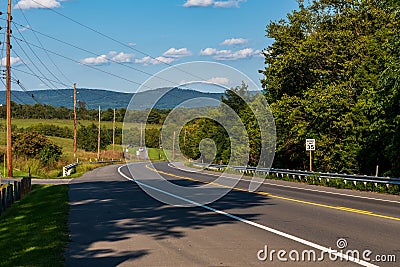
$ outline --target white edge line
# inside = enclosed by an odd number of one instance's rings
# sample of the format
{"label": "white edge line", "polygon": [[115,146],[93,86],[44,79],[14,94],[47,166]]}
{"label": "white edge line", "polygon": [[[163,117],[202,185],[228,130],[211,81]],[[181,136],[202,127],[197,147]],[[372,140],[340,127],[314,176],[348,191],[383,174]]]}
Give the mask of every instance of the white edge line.
{"label": "white edge line", "polygon": [[[279,187],[294,189],[314,192],[323,193],[334,195],[344,196],[356,198],[363,199],[378,201],[392,203],[400,204],[400,201],[382,199],[369,197],[361,196],[354,195],[341,193],[325,191],[321,190],[305,188],[298,187],[285,185],[281,185],[268,182],[263,182],[263,184]],[[169,167],[177,169],[185,172],[202,174],[210,176],[219,177],[218,175],[214,174],[199,172],[194,171],[180,168],[173,165],[171,166],[168,164]],[[247,179],[240,179],[228,176],[224,176],[224,179],[225,178],[242,181],[251,182],[251,180]]]}
{"label": "white edge line", "polygon": [[342,259],[358,264],[362,266],[371,267],[380,267],[370,263],[347,255],[337,251],[332,251],[332,249],[317,244],[281,231],[250,221],[223,211],[219,210],[213,208],[182,197],[176,195],[162,190],[146,184],[139,182],[134,179],[129,177],[122,173],[121,169],[128,165],[123,165],[118,168],[119,174],[128,180],[136,183],[140,185],[162,193],[176,198],[211,211],[216,213],[258,228],[275,234],[297,242],[302,244],[330,254],[332,254]]}

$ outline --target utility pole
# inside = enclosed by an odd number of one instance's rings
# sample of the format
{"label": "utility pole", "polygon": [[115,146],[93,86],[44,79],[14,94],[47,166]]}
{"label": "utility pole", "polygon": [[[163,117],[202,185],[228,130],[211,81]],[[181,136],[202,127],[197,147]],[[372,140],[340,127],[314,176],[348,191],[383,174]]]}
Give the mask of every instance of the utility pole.
{"label": "utility pole", "polygon": [[143,126],[141,122],[140,133],[140,149],[141,149],[143,145],[143,140],[142,142],[143,138]]}
{"label": "utility pole", "polygon": [[10,41],[11,29],[11,0],[8,0],[8,16],[7,20],[6,47],[6,114],[7,120],[6,118],[7,130],[7,159],[8,177],[13,177],[12,151],[11,128],[11,67],[10,69],[11,61],[11,45]]}
{"label": "utility pole", "polygon": [[116,113],[116,109],[114,108],[113,124],[113,136],[112,140],[113,152],[115,152],[115,129]]}
{"label": "utility pole", "polygon": [[74,145],[74,161],[76,161],[77,155],[76,157],[77,147],[77,128],[76,130],[77,122],[77,112],[76,108],[77,100],[76,83],[74,83]]}
{"label": "utility pole", "polygon": [[184,136],[184,145],[186,148],[186,138],[187,134],[187,130],[185,127]]}
{"label": "utility pole", "polygon": [[174,130],[173,137],[172,152],[172,159],[174,162],[175,158],[175,145],[176,133]]}
{"label": "utility pole", "polygon": [[98,146],[97,159],[100,160],[100,151],[101,135],[101,110],[99,105],[98,123]]}
{"label": "utility pole", "polygon": [[162,132],[160,131],[159,137],[158,148],[159,160],[161,160],[161,149],[162,149],[161,145],[162,141],[161,142],[162,136]]}

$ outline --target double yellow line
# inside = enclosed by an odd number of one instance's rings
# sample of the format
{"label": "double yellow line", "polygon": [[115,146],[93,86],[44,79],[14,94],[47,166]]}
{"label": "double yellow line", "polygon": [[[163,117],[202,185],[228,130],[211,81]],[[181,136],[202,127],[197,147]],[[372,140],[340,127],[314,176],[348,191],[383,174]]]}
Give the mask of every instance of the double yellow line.
{"label": "double yellow line", "polygon": [[[374,212],[345,207],[328,205],[314,202],[300,200],[292,198],[285,197],[271,194],[267,192],[257,191],[252,193],[260,195],[267,196],[271,198],[279,199],[294,202],[304,204],[320,207],[337,210],[365,215],[375,217],[387,219],[396,221],[400,221],[400,218],[373,213]],[[157,170],[146,165],[146,168],[152,171],[172,177],[178,178],[195,182],[206,184],[210,184],[222,187],[228,188],[229,187],[215,182],[206,182],[189,177],[185,176],[177,175]],[[238,187],[234,187],[233,190],[245,192],[249,192],[249,191]]]}

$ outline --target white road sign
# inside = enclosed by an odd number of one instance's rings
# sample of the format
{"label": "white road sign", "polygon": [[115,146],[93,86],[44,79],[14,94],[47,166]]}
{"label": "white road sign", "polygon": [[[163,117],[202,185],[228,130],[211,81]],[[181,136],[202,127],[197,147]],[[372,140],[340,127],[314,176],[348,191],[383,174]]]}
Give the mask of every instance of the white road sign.
{"label": "white road sign", "polygon": [[306,139],[306,151],[315,151],[315,139]]}

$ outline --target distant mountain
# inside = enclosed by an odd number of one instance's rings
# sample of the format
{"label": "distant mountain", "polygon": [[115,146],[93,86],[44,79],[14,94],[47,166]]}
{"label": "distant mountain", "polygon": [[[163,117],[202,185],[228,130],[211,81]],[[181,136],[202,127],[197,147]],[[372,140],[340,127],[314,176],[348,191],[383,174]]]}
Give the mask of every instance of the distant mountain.
{"label": "distant mountain", "polygon": [[[133,96],[134,96],[130,109],[141,110],[149,108],[153,106],[160,109],[168,109],[173,108],[180,104],[184,107],[194,107],[217,106],[217,101],[207,100],[204,98],[220,100],[224,93],[205,93],[193,90],[174,88],[161,88],[138,93],[125,93],[106,90],[78,88],[78,100],[86,103],[88,109],[97,109],[100,105],[102,109],[115,108],[127,108]],[[73,108],[73,89],[61,89],[57,90],[37,90],[24,92],[22,91],[12,91],[11,100],[19,104],[34,104],[38,102],[42,104],[52,105],[58,107],[65,106],[63,107]],[[5,104],[5,91],[0,91],[0,103]],[[156,102],[155,106],[152,104]]]}

